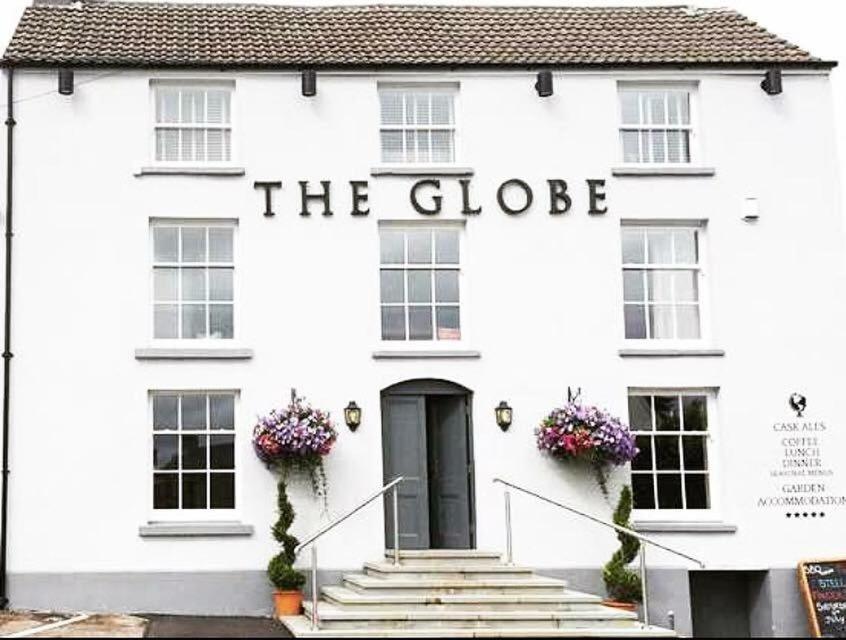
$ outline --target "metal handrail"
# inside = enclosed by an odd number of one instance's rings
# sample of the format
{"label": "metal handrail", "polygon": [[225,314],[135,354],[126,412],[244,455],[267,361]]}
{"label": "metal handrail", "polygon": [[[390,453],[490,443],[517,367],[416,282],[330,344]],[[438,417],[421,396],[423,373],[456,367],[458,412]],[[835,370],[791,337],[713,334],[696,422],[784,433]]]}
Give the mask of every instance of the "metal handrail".
{"label": "metal handrail", "polygon": [[311,621],[313,629],[319,628],[318,603],[317,564],[317,548],[314,544],[317,540],[378,498],[393,489],[392,500],[393,522],[393,565],[398,565],[400,561],[399,534],[398,489],[398,485],[405,480],[404,476],[399,476],[371,495],[345,514],[331,521],[295,547],[294,556],[298,557],[304,548],[311,544],[312,611]]}
{"label": "metal handrail", "polygon": [[685,553],[667,546],[630,529],[602,519],[551,499],[525,488],[499,478],[494,478],[493,482],[501,484],[506,487],[505,494],[506,542],[507,563],[513,564],[510,493],[508,487],[601,525],[623,533],[638,539],[642,544],[640,548],[640,569],[643,598],[644,623],[649,626],[648,599],[648,587],[646,567],[646,545],[652,545],[697,564],[704,570],[705,563]]}

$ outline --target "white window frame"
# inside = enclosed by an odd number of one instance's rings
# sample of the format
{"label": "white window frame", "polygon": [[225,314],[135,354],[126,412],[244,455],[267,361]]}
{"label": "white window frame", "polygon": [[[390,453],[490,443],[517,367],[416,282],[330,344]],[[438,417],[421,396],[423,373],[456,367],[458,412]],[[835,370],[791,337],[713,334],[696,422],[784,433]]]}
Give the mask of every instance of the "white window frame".
{"label": "white window frame", "polygon": [[[699,139],[699,106],[698,102],[699,86],[697,82],[642,82],[620,81],[617,84],[617,143],[621,166],[631,168],[644,168],[675,169],[699,166],[703,163]],[[686,91],[689,96],[689,105],[690,123],[686,125],[651,125],[639,123],[635,125],[623,121],[622,96],[623,92],[655,92],[657,91]],[[650,162],[626,162],[622,134],[624,130],[650,131],[655,130],[677,130],[689,132],[689,162],[667,162],[662,163]],[[643,157],[642,140],[639,135],[639,147],[641,159]]]}
{"label": "white window frame", "polygon": [[[159,168],[185,169],[194,168],[219,169],[235,167],[237,154],[236,141],[236,117],[237,113],[235,83],[231,81],[191,79],[182,80],[175,79],[152,79],[150,83],[149,102],[150,120],[149,149],[148,153],[151,166]],[[195,90],[225,90],[229,92],[229,113],[230,117],[228,125],[224,124],[175,123],[165,126],[158,122],[156,117],[158,92],[160,88]],[[214,129],[229,130],[230,159],[223,161],[200,161],[196,160],[184,161],[166,161],[158,160],[156,155],[157,131],[162,128],[189,129]]]}
{"label": "white window frame", "polygon": [[[646,522],[652,521],[687,522],[717,521],[722,511],[721,490],[721,467],[717,447],[720,437],[720,431],[718,411],[718,401],[719,389],[711,387],[692,387],[678,388],[642,387],[628,388],[626,405],[628,408],[628,396],[705,396],[708,423],[705,435],[700,435],[705,441],[709,505],[708,509],[658,509],[657,504],[657,482],[654,486],[656,509],[632,509],[632,520]],[[664,432],[655,430],[654,402],[652,413],[653,429],[650,433],[637,431],[632,427],[632,435],[663,434],[671,435],[679,432],[670,431]],[[652,446],[652,475],[660,474],[656,467],[656,448]],[[684,453],[680,450],[680,473],[684,474]],[[682,497],[685,501],[684,488],[682,483]],[[691,435],[704,433],[690,431]],[[664,473],[674,473],[671,469]],[[628,414],[625,421],[629,421]],[[683,428],[683,421],[679,426]]]}
{"label": "white window frame", "polygon": [[[421,81],[412,83],[390,82],[377,82],[377,114],[379,167],[411,168],[416,167],[453,167],[457,165],[459,156],[460,127],[459,122],[459,108],[460,86],[456,83],[430,82]],[[381,107],[381,95],[382,91],[394,91],[430,94],[434,92],[448,93],[452,96],[453,125],[386,125],[382,124]],[[453,149],[452,160],[448,162],[436,161],[422,162],[418,160],[412,161],[408,160],[388,162],[383,159],[382,150],[382,131],[417,131],[419,130],[439,130],[452,131]],[[403,135],[403,147],[405,150],[405,136]]]}
{"label": "white window frame", "polygon": [[[239,516],[243,511],[242,504],[244,492],[242,490],[244,461],[241,452],[245,431],[238,428],[241,422],[240,409],[240,389],[220,389],[200,388],[198,389],[151,389],[147,394],[147,419],[145,425],[147,432],[147,450],[145,476],[146,480],[145,485],[148,522],[215,522],[223,520],[240,520]],[[234,496],[235,508],[215,509],[210,508],[210,482],[207,482],[207,507],[203,509],[155,509],[154,504],[154,474],[157,472],[154,467],[154,435],[176,435],[179,439],[178,455],[181,455],[181,437],[183,433],[187,434],[207,434],[234,435],[234,473],[235,479]],[[234,421],[233,430],[212,431],[214,430],[184,432],[179,429],[172,431],[154,431],[154,421],[153,400],[156,395],[175,395],[173,394],[217,395],[230,394],[234,396]],[[205,474],[210,474],[210,447],[207,446]],[[179,476],[179,490],[180,504],[182,492],[181,480],[182,470],[173,472]]]}
{"label": "white window frame", "polygon": [[[420,350],[425,351],[439,350],[444,351],[467,349],[469,321],[467,283],[465,266],[467,257],[466,226],[463,220],[450,221],[446,220],[437,222],[410,220],[381,220],[377,227],[377,268],[376,273],[377,339],[380,349],[408,351]],[[455,340],[437,338],[437,321],[436,314],[433,310],[432,339],[426,340],[413,340],[409,338],[409,325],[408,314],[406,310],[406,338],[402,340],[383,340],[381,314],[383,306],[400,306],[399,303],[383,303],[381,299],[381,272],[383,268],[399,270],[458,270],[459,303],[442,303],[441,306],[458,306],[459,316],[460,338]],[[458,234],[459,264],[446,263],[442,265],[426,264],[408,264],[407,259],[407,239],[406,243],[406,263],[381,263],[381,232],[386,231],[418,231],[424,230],[434,232],[440,230],[454,231]],[[432,284],[432,302],[415,304],[410,306],[426,306],[436,309],[438,305],[435,301],[434,283]],[[409,305],[406,290],[402,307],[407,309]],[[408,282],[404,280],[404,291]]]}
{"label": "white window frame", "polygon": [[[625,219],[621,221],[619,234],[620,250],[618,254],[620,262],[620,270],[621,332],[626,348],[701,348],[711,343],[711,333],[709,319],[710,304],[707,288],[707,222],[701,219],[687,220],[645,220]],[[659,270],[676,271],[696,270],[697,274],[698,308],[699,312],[699,338],[658,338],[650,337],[648,310],[648,300],[643,303],[647,309],[646,321],[647,338],[630,338],[626,336],[625,317],[625,307],[627,303],[625,297],[624,272],[628,270],[651,271]],[[633,229],[644,230],[663,230],[694,229],[697,233],[698,265],[687,264],[637,263],[623,263],[623,231]],[[672,304],[675,310],[675,300]]]}
{"label": "white window frame", "polygon": [[[156,217],[150,218],[148,231],[149,279],[148,335],[153,344],[163,347],[198,348],[213,347],[233,347],[239,344],[241,317],[239,313],[238,294],[240,283],[238,264],[238,239],[239,225],[237,219],[226,218],[212,219],[206,218],[200,219],[172,218]],[[213,338],[208,335],[204,338],[156,338],[154,318],[156,301],[155,294],[155,271],[157,267],[176,268],[186,267],[188,268],[231,267],[233,271],[233,298],[231,303],[233,311],[233,338]],[[233,238],[233,254],[231,263],[187,263],[179,262],[175,263],[159,262],[155,261],[154,230],[157,227],[227,228],[232,230]],[[181,310],[183,303],[181,299],[181,276],[179,282],[179,300],[175,303],[179,308],[179,331],[182,332],[182,323]],[[209,330],[209,314],[207,310],[206,321]],[[209,300],[203,303],[210,307]]]}

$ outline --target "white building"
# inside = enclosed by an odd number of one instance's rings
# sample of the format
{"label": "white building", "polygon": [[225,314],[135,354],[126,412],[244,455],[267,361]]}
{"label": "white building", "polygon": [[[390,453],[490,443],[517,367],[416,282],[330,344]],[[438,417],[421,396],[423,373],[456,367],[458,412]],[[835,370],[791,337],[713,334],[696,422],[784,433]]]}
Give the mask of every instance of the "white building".
{"label": "white building", "polygon": [[[832,67],[729,10],[679,8],[281,7],[51,1],[28,8],[5,55],[13,112],[11,333],[6,594],[12,607],[254,614],[271,610],[265,567],[273,551],[275,479],[253,454],[250,438],[257,416],[287,403],[291,387],[336,418],[341,436],[327,460],[328,514],[302,481],[291,487],[300,538],[345,512],[399,473],[425,475],[439,450],[441,472],[407,490],[401,528],[411,546],[505,549],[502,479],[602,518],[609,518],[620,486],[633,483],[638,531],[704,562],[706,570],[661,550],[649,549],[651,621],[678,629],[780,635],[807,633],[796,581],[799,559],[843,555],[846,496],[841,364],[845,358],[844,245],[829,75]],[[511,495],[514,561],[593,593],[603,593],[600,569],[618,545],[614,532],[514,490]],[[552,409],[566,402],[568,389],[632,423],[645,454],[613,474],[610,503],[587,470],[553,460],[537,450],[533,430]],[[383,554],[385,516],[375,503],[320,540],[320,580],[325,584]],[[423,437],[427,410],[458,435],[440,448]],[[350,399],[363,409],[362,425],[353,433],[342,423]],[[503,432],[493,417],[501,400],[513,407],[513,425]],[[445,475],[468,478],[448,506]],[[804,413],[788,404],[794,392],[807,399]],[[301,187],[316,196],[301,214]],[[175,420],[190,434],[166,433]],[[314,70],[317,95],[304,90]]]}

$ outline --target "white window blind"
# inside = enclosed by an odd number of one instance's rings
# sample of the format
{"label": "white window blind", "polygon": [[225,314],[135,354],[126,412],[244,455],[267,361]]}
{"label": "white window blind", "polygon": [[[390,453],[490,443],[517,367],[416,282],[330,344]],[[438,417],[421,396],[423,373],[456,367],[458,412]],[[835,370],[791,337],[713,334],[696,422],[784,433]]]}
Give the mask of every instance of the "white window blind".
{"label": "white window blind", "polygon": [[451,163],[455,161],[455,149],[454,91],[447,89],[390,89],[384,88],[379,91],[381,114],[381,139],[382,163]]}
{"label": "white window blind", "polygon": [[231,89],[224,87],[194,87],[156,86],[155,90],[155,160],[159,163],[183,163],[204,164],[223,163],[231,161]]}
{"label": "white window blind", "polygon": [[644,90],[632,88],[621,88],[620,93],[621,123],[620,130],[624,162],[629,163],[662,164],[682,164],[691,162],[691,91],[686,89],[664,89]]}

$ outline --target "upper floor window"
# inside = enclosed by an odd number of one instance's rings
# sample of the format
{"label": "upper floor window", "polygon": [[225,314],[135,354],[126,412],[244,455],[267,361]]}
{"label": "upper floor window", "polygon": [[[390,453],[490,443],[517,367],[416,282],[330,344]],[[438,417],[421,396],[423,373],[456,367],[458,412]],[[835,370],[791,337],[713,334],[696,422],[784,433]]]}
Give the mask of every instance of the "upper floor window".
{"label": "upper floor window", "polygon": [[417,88],[379,88],[381,114],[381,145],[382,163],[410,163],[423,164],[455,162],[455,138],[454,89],[441,87],[421,87]]}
{"label": "upper floor window", "polygon": [[380,257],[381,335],[383,340],[459,340],[461,336],[459,281],[460,277],[459,232],[456,228],[399,228],[385,227],[380,230]]}
{"label": "upper floor window", "polygon": [[170,163],[199,165],[228,163],[232,160],[231,87],[220,85],[207,86],[159,84],[153,86],[155,105],[155,162],[165,164]]}
{"label": "upper floor window", "polygon": [[688,340],[701,338],[699,281],[700,277],[699,252],[700,227],[649,227],[623,226],[622,231],[622,247],[625,335],[626,339],[665,339]]}
{"label": "upper floor window", "polygon": [[691,103],[692,93],[690,88],[672,88],[668,87],[640,88],[622,86],[619,91],[621,119],[620,131],[624,163],[665,164],[691,163],[691,139],[693,134],[691,114]]}
{"label": "upper floor window", "polygon": [[153,242],[153,293],[154,339],[194,339],[215,338],[232,339],[234,332],[234,260],[233,249],[234,223],[180,223],[158,222],[152,226]]}

